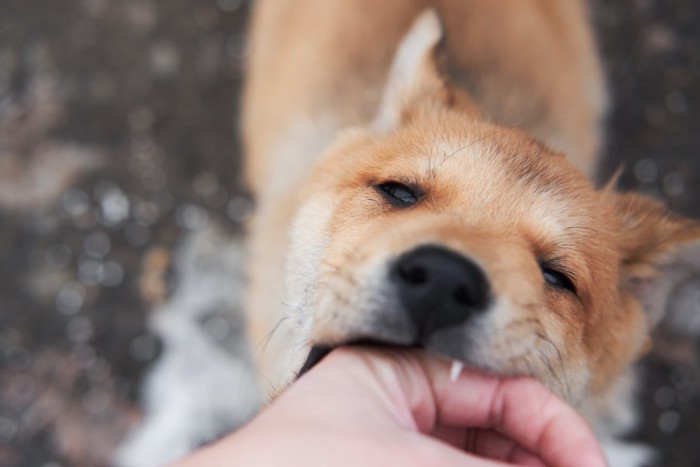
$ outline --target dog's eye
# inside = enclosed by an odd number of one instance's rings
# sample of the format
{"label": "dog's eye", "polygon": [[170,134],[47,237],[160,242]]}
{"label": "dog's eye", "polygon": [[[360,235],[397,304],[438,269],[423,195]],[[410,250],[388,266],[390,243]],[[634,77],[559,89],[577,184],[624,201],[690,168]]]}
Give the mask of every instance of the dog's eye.
{"label": "dog's eye", "polygon": [[381,195],[391,204],[396,207],[407,207],[413,205],[418,201],[419,195],[415,189],[397,182],[386,182],[374,186]]}
{"label": "dog's eye", "polygon": [[564,273],[549,266],[545,264],[541,266],[542,273],[545,280],[548,284],[556,288],[568,291],[576,295],[576,290],[575,286],[570,278]]}

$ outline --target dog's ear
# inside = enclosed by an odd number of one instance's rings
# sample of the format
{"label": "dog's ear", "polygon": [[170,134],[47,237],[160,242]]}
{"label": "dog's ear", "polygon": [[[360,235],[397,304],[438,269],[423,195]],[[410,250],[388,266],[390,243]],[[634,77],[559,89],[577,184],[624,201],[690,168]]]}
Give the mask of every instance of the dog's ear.
{"label": "dog's ear", "polygon": [[442,22],[434,9],[428,9],[419,15],[401,41],[394,56],[377,117],[374,122],[374,128],[381,132],[390,131],[408,120],[418,112],[432,108],[452,105],[456,99],[467,99],[462,93],[458,94],[449,84],[446,76],[442,69],[444,58],[444,32]]}
{"label": "dog's ear", "polygon": [[622,220],[621,244],[623,284],[641,303],[646,313],[651,327],[657,324],[680,288],[692,281],[697,286],[700,279],[700,222],[670,213],[661,203],[639,194],[610,194]]}

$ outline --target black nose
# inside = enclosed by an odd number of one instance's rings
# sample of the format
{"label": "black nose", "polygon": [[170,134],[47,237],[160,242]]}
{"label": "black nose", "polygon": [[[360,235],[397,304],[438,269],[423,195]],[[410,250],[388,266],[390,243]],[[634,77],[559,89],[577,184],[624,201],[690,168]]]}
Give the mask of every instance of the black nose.
{"label": "black nose", "polygon": [[400,299],[417,325],[421,337],[426,337],[437,329],[461,324],[474,314],[486,309],[489,299],[489,284],[481,268],[468,258],[443,247],[427,245],[419,247],[400,256],[397,260],[391,274],[392,279],[397,286]]}

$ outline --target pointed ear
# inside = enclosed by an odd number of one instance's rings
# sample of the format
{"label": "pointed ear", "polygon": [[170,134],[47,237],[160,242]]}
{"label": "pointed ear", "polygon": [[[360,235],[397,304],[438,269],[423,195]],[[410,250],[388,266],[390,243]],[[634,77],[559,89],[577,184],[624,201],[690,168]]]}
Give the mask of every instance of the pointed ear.
{"label": "pointed ear", "polygon": [[422,107],[449,106],[455,98],[455,93],[448,83],[441,66],[444,56],[444,33],[442,24],[436,11],[431,8],[420,14],[401,41],[395,54],[389,74],[377,117],[374,122],[374,128],[381,132],[387,132],[397,127]]}
{"label": "pointed ear", "polygon": [[689,282],[700,281],[700,222],[670,213],[661,203],[637,194],[616,194],[610,193],[621,217],[623,231],[621,237],[622,261],[622,271],[624,284],[632,294],[638,298],[646,313],[651,327],[659,322],[678,290],[686,286]]}

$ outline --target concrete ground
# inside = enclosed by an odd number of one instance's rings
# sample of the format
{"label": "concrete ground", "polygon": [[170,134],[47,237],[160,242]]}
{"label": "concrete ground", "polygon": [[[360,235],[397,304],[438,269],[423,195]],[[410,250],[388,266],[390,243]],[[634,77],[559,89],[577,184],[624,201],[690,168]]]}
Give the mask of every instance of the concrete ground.
{"label": "concrete ground", "polygon": [[[105,466],[120,438],[140,419],[139,394],[145,371],[159,355],[162,344],[145,323],[179,287],[172,252],[189,236],[214,224],[227,235],[236,236],[251,205],[240,182],[236,111],[244,61],[248,48],[245,32],[248,4],[243,0],[51,0],[1,0],[0,5],[0,323],[0,466]],[[680,213],[700,218],[700,3],[694,0],[595,0],[593,10],[613,94],[602,180],[623,164],[622,188],[640,190],[663,200]],[[644,360],[643,425],[632,437],[658,447],[664,466],[700,466],[700,349],[697,338],[664,328],[656,336],[657,348]],[[700,291],[688,291],[691,311],[700,314]],[[234,336],[241,323],[232,320],[226,337]]]}

